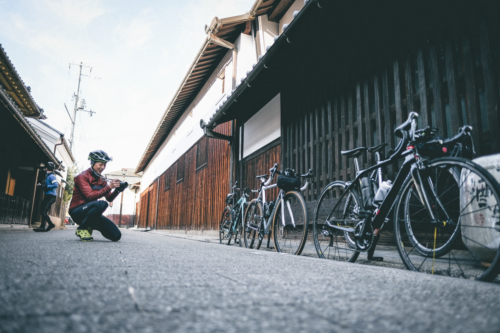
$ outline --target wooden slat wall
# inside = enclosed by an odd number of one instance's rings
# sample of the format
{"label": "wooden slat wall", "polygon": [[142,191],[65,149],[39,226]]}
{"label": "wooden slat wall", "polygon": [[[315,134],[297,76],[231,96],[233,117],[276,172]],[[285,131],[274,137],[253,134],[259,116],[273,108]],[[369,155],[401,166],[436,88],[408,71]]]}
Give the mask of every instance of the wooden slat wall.
{"label": "wooden slat wall", "polygon": [[[161,229],[188,230],[214,230],[218,229],[220,214],[225,205],[225,197],[229,191],[229,161],[230,147],[226,141],[204,137],[187,152],[183,155],[184,161],[184,178],[178,181],[177,176],[178,161],[175,163],[152,184],[149,194],[149,226],[154,227],[156,208],[156,184],[158,184],[158,215],[156,228]],[[208,160],[207,165],[196,170],[197,147],[200,141],[202,145],[208,144]],[[217,126],[215,131],[230,136],[230,122]],[[141,208],[147,201],[147,190],[141,194]],[[165,190],[165,177],[170,177],[170,188]],[[143,216],[146,209],[141,209],[140,225],[145,225]]]}
{"label": "wooden slat wall", "polygon": [[[499,112],[498,107],[500,71],[500,59],[499,24],[492,19],[490,23],[470,21],[465,27],[440,31],[430,40],[404,55],[390,61],[383,68],[375,68],[373,73],[350,83],[321,80],[315,86],[312,79],[304,86],[291,85],[282,91],[282,149],[284,165],[304,172],[309,168],[314,168],[315,184],[308,189],[304,196],[309,203],[318,199],[321,189],[335,179],[350,180],[355,177],[354,163],[344,158],[339,151],[364,146],[372,146],[385,142],[390,143],[383,154],[388,157],[388,151],[396,145],[397,139],[393,133],[394,128],[407,118],[408,112],[414,110],[420,114],[419,127],[431,126],[438,127],[440,137],[447,138],[455,135],[459,126],[469,124],[473,126],[475,149],[480,156],[500,152]],[[366,168],[374,162],[373,156],[360,156],[360,168]],[[386,169],[386,177],[393,178],[397,171],[397,164]]]}
{"label": "wooden slat wall", "polygon": [[[303,86],[292,83],[282,91],[282,152],[284,165],[305,172],[309,167],[314,169],[315,183],[303,194],[312,213],[321,190],[333,180],[352,180],[355,176],[354,163],[341,155],[339,151],[364,146],[373,146],[386,141],[389,145],[382,156],[388,157],[390,148],[396,147],[397,139],[393,133],[394,128],[406,120],[409,111],[415,110],[420,114],[419,127],[431,126],[440,128],[438,134],[445,139],[456,134],[458,127],[468,124],[472,125],[476,152],[479,156],[500,152],[500,141],[498,100],[500,92],[500,24],[493,18],[500,13],[495,13],[488,22],[471,20],[464,26],[438,31],[434,37],[411,51],[387,62],[384,67],[372,69],[372,73],[349,82],[336,82],[332,79],[303,79],[307,84]],[[359,158],[361,169],[374,164],[374,156],[363,156]],[[398,169],[397,164],[384,169],[385,177],[393,179]],[[382,243],[392,242],[391,228],[387,228]]]}
{"label": "wooden slat wall", "polygon": [[[281,145],[277,145],[272,148],[249,160],[244,162],[243,171],[243,178],[241,188],[248,187],[254,190],[260,188],[260,180],[256,179],[256,175],[269,174],[269,169],[273,167],[275,163],[279,163],[279,170],[284,170],[285,166],[281,164]],[[274,200],[278,194],[278,189],[275,188],[270,190],[266,191],[266,200],[269,201]],[[252,193],[250,199],[256,198],[258,194]],[[273,183],[277,182],[277,176],[275,176]]]}

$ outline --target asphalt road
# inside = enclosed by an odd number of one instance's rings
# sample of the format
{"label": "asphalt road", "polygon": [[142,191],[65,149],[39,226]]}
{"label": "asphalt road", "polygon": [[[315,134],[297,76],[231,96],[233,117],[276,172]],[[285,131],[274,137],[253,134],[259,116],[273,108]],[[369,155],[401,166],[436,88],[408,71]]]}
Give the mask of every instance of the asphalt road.
{"label": "asphalt road", "polygon": [[424,275],[397,269],[335,262],[225,246],[150,233],[124,230],[121,241],[112,243],[97,235],[93,243],[80,242],[71,230],[36,233],[29,230],[19,231],[0,230],[0,332],[328,332],[500,332],[500,285],[438,276]]}

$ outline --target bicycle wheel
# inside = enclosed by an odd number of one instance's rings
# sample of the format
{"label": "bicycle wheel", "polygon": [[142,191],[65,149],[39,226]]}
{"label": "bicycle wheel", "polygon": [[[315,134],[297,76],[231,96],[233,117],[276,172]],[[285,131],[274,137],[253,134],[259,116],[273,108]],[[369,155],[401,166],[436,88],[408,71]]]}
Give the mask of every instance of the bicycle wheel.
{"label": "bicycle wheel", "polygon": [[407,269],[420,272],[488,281],[493,281],[499,273],[500,241],[500,214],[498,209],[500,201],[500,187],[492,175],[482,167],[469,160],[451,157],[431,160],[420,174],[434,218],[422,202],[413,178],[409,176],[405,181],[395,202],[394,215],[394,230],[399,253]]}
{"label": "bicycle wheel", "polygon": [[274,209],[273,220],[273,237],[276,252],[280,252],[295,255],[300,255],[304,247],[305,241],[307,237],[307,224],[308,218],[305,200],[299,192],[295,191],[289,191],[284,196],[276,205]]}
{"label": "bicycle wheel", "polygon": [[245,217],[243,223],[243,231],[244,243],[246,248],[259,249],[263,240],[259,236],[259,232],[262,226],[261,224],[263,216],[263,211],[261,203],[254,199],[249,204],[247,208],[245,213]]}
{"label": "bicycle wheel", "polygon": [[228,237],[228,241],[227,245],[230,245],[234,235],[235,243],[236,243],[238,235],[239,229],[238,230],[238,225],[240,217],[239,216],[241,208],[237,207],[236,209],[232,211],[231,220],[233,221],[229,227],[230,232]]}
{"label": "bicycle wheel", "polygon": [[226,206],[222,214],[219,227],[219,232],[220,244],[222,244],[223,240],[227,236],[229,232],[229,228],[231,227],[231,211],[230,207]]}
{"label": "bicycle wheel", "polygon": [[333,228],[326,223],[328,223],[344,227],[355,228],[357,224],[363,221],[358,215],[361,201],[358,194],[352,189],[347,192],[345,182],[341,181],[334,181],[325,187],[321,194],[316,207],[313,223],[313,236],[316,249],[319,258],[335,260],[340,261],[355,262],[359,255],[359,251],[356,251],[353,232],[348,232]]}

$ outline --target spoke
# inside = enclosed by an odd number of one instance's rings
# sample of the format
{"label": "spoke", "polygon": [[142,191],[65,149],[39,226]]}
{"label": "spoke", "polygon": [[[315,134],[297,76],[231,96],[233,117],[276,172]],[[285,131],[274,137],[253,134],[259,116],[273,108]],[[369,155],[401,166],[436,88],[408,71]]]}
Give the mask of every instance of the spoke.
{"label": "spoke", "polygon": [[[457,264],[459,268],[462,273],[462,275],[465,279],[466,278],[465,274],[460,265],[458,260],[456,258],[454,254],[453,253],[453,251],[450,251],[450,254],[453,255],[455,261]],[[449,268],[450,274],[451,276],[451,264],[449,264]],[[450,261],[451,263],[451,258]]]}

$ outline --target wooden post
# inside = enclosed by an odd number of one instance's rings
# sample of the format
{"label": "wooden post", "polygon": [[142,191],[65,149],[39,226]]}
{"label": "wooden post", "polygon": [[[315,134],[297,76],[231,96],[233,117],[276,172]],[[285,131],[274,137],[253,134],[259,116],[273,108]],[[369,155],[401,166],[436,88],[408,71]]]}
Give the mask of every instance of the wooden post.
{"label": "wooden post", "polygon": [[39,170],[38,165],[36,165],[35,168],[36,169],[34,185],[33,193],[33,197],[31,205],[31,210],[29,222],[29,226],[30,228],[32,227],[32,223],[33,217],[34,207],[36,196],[37,184],[38,180]]}

